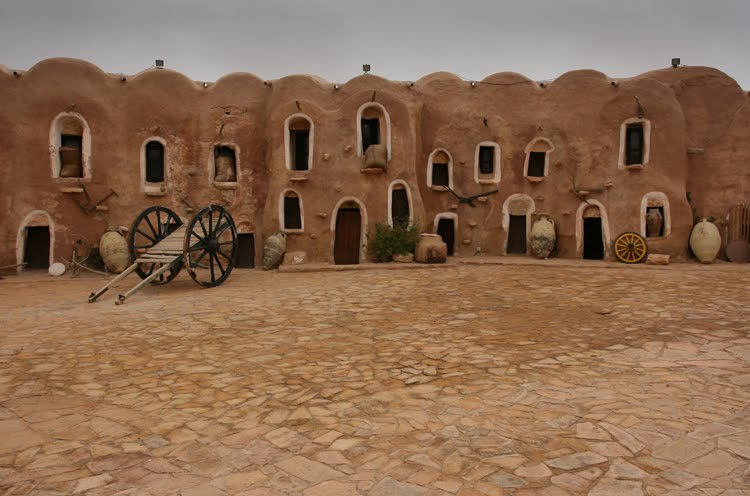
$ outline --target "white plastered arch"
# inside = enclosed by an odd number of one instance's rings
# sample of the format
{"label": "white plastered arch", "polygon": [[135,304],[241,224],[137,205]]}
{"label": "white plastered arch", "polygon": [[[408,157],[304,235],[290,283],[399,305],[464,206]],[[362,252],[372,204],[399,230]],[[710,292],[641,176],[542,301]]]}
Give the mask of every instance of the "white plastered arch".
{"label": "white plastered arch", "polygon": [[[305,223],[303,201],[299,192],[293,189],[289,188],[282,191],[279,197],[278,206],[278,213],[280,226],[279,229],[286,233],[300,233],[304,232]],[[301,228],[297,229],[289,229],[285,228],[285,224],[284,201],[288,193],[293,193],[299,199],[300,221]]]}
{"label": "white plastered arch", "polygon": [[435,155],[439,152],[445,153],[448,158],[448,179],[449,187],[453,190],[453,157],[447,149],[443,148],[435,148],[430,154],[428,158],[426,181],[427,179],[427,186],[434,189],[445,190],[444,186],[436,185],[432,185],[433,162]]}
{"label": "white plastered arch", "polygon": [[409,211],[409,226],[413,225],[414,210],[413,205],[411,190],[408,184],[403,180],[398,179],[391,182],[388,189],[388,203],[387,216],[389,225],[393,228],[392,203],[392,195],[395,185],[402,185],[406,191],[408,203]]}
{"label": "white plastered arch", "polygon": [[294,170],[291,161],[291,145],[290,124],[297,119],[305,120],[309,123],[308,153],[308,171],[312,169],[313,165],[314,130],[314,122],[307,114],[301,113],[289,115],[284,122],[284,139],[285,161],[285,165],[288,170]]}
{"label": "white plastered arch", "polygon": [[391,144],[391,122],[389,114],[383,105],[377,102],[368,102],[359,107],[356,118],[357,140],[357,152],[358,156],[364,156],[364,151],[362,148],[362,132],[361,121],[363,113],[366,109],[373,107],[379,109],[383,116],[385,129],[380,128],[386,132],[381,133],[381,141],[386,147],[388,160],[390,161],[392,157]]}
{"label": "white plastered arch", "polygon": [[436,214],[433,223],[433,233],[437,235],[438,224],[441,219],[449,219],[453,221],[454,229],[454,245],[452,250],[454,255],[458,253],[459,232],[458,219],[458,215],[453,212],[444,212]]}
{"label": "white plastered arch", "polygon": [[656,238],[666,237],[671,234],[671,217],[669,201],[666,195],[661,192],[648,192],[642,199],[640,210],[640,235],[646,238],[647,232],[646,223],[646,219],[649,203],[657,203],[651,207],[660,206],[663,208],[663,236],[658,237]]}
{"label": "white plastered arch", "polygon": [[579,258],[583,258],[583,216],[586,209],[590,207],[594,207],[598,208],[601,220],[604,249],[604,260],[608,259],[611,244],[609,222],[606,210],[602,203],[596,200],[588,200],[581,203],[578,208],[576,214],[576,253]]}
{"label": "white plastered arch", "polygon": [[61,178],[60,173],[62,165],[60,155],[61,139],[64,121],[74,119],[78,121],[82,128],[81,155],[82,165],[82,179],[90,179],[92,175],[91,154],[91,135],[90,128],[86,120],[81,114],[74,112],[60,112],[53,120],[50,127],[49,136],[49,145],[52,177],[64,180],[77,180],[81,178]]}
{"label": "white plastered arch", "polygon": [[509,238],[510,210],[511,204],[515,202],[523,202],[525,205],[524,214],[526,218],[526,241],[527,253],[529,253],[530,247],[531,225],[531,219],[532,215],[536,210],[534,200],[528,195],[521,193],[511,194],[504,202],[502,209],[502,227],[504,234],[504,241],[502,244],[502,253],[507,255],[507,247]]}
{"label": "white plastered arch", "polygon": [[[24,257],[26,245],[26,236],[28,227],[37,226],[48,226],[50,235],[49,260],[50,266],[54,261],[55,233],[54,222],[50,214],[42,210],[34,210],[25,216],[20,223],[17,233],[16,246],[16,256],[17,264],[22,264],[24,261]],[[23,266],[17,268],[18,273],[22,271]]]}
{"label": "white plastered arch", "polygon": [[336,223],[339,210],[346,202],[355,202],[359,208],[361,225],[360,230],[359,264],[365,262],[367,254],[367,229],[368,221],[367,212],[364,203],[356,197],[350,196],[341,198],[336,204],[331,215],[330,234],[330,251],[331,255],[330,262],[335,264],[335,255]]}

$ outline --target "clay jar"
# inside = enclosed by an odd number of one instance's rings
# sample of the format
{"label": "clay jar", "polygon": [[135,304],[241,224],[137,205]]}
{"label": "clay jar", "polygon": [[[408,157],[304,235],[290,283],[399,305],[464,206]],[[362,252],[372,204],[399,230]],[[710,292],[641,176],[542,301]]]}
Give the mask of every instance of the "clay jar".
{"label": "clay jar", "polygon": [[663,217],[660,211],[656,208],[649,208],[646,218],[647,237],[657,237],[661,235],[661,233],[663,222]]}
{"label": "clay jar", "polygon": [[534,223],[531,230],[531,249],[533,254],[537,257],[543,259],[547,258],[554,249],[556,242],[556,236],[554,222],[548,215],[542,214]]}
{"label": "clay jar", "polygon": [[690,238],[690,247],[698,259],[703,263],[712,263],[716,256],[721,246],[721,237],[718,228],[712,223],[704,219],[694,226]]}
{"label": "clay jar", "polygon": [[61,162],[60,177],[82,177],[81,148],[64,146],[59,148]]}
{"label": "clay jar", "polygon": [[218,155],[215,160],[216,171],[215,180],[217,182],[235,182],[236,180],[235,160],[230,156],[226,155]]}
{"label": "clay jar", "polygon": [[115,231],[108,231],[100,238],[99,249],[100,255],[108,270],[114,273],[119,273],[126,269],[130,263],[130,259],[127,242],[122,235]]}
{"label": "clay jar", "polygon": [[263,269],[266,270],[277,268],[281,262],[286,250],[286,233],[279,231],[267,238],[264,244],[263,255],[262,259]]}
{"label": "clay jar", "polygon": [[421,234],[415,252],[415,258],[417,262],[426,263],[442,263],[447,261],[447,245],[438,234]]}

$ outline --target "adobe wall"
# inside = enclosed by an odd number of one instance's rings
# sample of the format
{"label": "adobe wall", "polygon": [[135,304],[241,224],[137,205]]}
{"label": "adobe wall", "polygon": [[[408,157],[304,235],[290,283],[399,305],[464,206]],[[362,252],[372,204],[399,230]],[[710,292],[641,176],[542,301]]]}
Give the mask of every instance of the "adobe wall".
{"label": "adobe wall", "polygon": [[[555,220],[558,233],[557,257],[581,257],[580,215],[590,205],[600,208],[611,240],[624,231],[640,231],[642,201],[646,193],[659,192],[668,200],[671,216],[671,235],[649,241],[650,250],[685,260],[693,215],[685,194],[690,191],[698,216],[714,216],[721,222],[732,204],[749,201],[750,113],[747,93],[725,74],[710,68],[667,69],[615,81],[596,71],[572,71],[543,86],[515,73],[497,73],[474,85],[448,73],[434,73],[413,83],[388,81],[372,75],[359,76],[340,86],[309,76],[292,76],[265,82],[250,74],[234,73],[205,85],[168,70],[151,69],[134,76],[108,75],[86,61],[50,58],[17,75],[0,66],[0,161],[5,171],[0,180],[0,196],[6,215],[0,227],[0,265],[16,264],[19,226],[32,211],[47,211],[54,224],[54,260],[69,259],[77,239],[84,237],[94,245],[108,227],[127,226],[148,205],[163,204],[188,219],[194,210],[210,203],[224,204],[234,216],[240,232],[255,232],[256,258],[259,262],[263,239],[279,229],[279,202],[285,190],[297,191],[303,204],[304,232],[288,233],[288,250],[305,249],[312,261],[332,261],[336,208],[348,198],[359,203],[370,227],[387,220],[389,185],[398,180],[409,187],[414,222],[433,233],[436,215],[454,215],[458,222],[457,255],[472,256],[477,246],[486,254],[505,254],[508,212],[527,204],[531,213],[547,213]],[[55,117],[64,111],[82,116],[91,132],[90,176],[81,180],[94,203],[113,190],[103,209],[86,212],[76,203],[85,201],[77,179],[53,178],[49,131]],[[361,173],[363,159],[357,154],[357,111],[375,103],[387,112],[391,125],[391,155],[386,173]],[[305,114],[314,124],[312,168],[306,172],[288,170],[285,159],[284,122],[293,114]],[[649,161],[643,168],[618,167],[622,123],[641,114],[651,125]],[[430,154],[440,147],[453,157],[452,188],[463,197],[499,188],[475,207],[460,203],[450,192],[428,186],[427,167]],[[146,191],[141,172],[141,153],[145,141],[155,136],[166,144],[166,175],[164,192]],[[233,145],[238,152],[238,183],[225,186],[212,182],[212,149],[219,144]],[[477,145],[493,141],[500,147],[500,181],[478,184],[475,175]],[[550,144],[548,175],[538,182],[523,176],[527,146],[538,137]]]}

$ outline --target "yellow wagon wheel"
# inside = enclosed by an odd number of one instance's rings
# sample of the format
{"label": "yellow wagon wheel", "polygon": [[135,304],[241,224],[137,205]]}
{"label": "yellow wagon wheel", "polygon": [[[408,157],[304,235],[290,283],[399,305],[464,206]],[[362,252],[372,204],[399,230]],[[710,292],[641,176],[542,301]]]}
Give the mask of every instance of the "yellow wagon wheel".
{"label": "yellow wagon wheel", "polygon": [[647,254],[647,245],[645,239],[641,236],[632,232],[625,232],[616,238],[614,245],[615,253],[618,260],[624,263],[634,264],[643,261]]}

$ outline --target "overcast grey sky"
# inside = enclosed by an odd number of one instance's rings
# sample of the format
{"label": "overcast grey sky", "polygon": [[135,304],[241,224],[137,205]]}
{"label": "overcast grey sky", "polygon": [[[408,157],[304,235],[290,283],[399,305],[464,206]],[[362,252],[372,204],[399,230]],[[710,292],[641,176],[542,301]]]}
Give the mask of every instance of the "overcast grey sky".
{"label": "overcast grey sky", "polygon": [[166,59],[166,66],[197,80],[213,80],[229,72],[245,71],[269,80],[295,73],[315,74],[333,82],[343,82],[361,73],[361,64],[370,63],[374,73],[390,79],[413,80],[431,72],[446,70],[470,79],[480,79],[495,72],[516,71],[536,80],[551,79],[571,69],[594,68],[614,77],[633,76],[652,69],[669,66],[672,57],[680,57],[684,65],[717,67],[736,79],[743,88],[750,89],[750,28],[750,0],[536,0],[514,1],[488,0],[369,0],[0,0],[0,65],[25,70],[41,59],[58,56],[81,58],[93,62],[108,72],[133,74],[151,66],[156,58]]}

